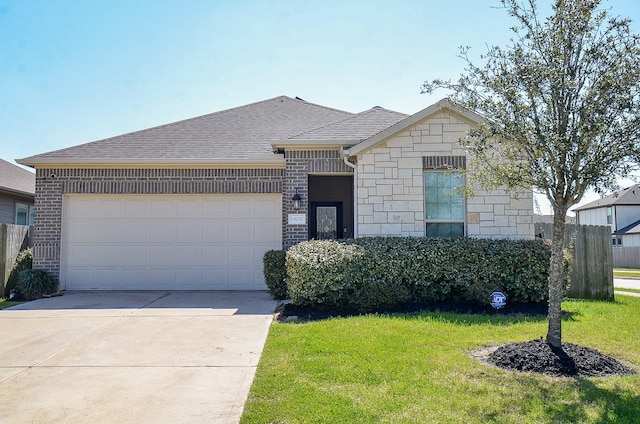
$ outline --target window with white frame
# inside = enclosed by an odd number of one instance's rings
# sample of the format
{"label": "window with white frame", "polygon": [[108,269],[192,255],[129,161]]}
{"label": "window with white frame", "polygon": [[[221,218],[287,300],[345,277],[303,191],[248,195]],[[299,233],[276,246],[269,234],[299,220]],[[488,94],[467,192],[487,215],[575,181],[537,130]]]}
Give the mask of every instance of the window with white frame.
{"label": "window with white frame", "polygon": [[606,211],[607,219],[606,217],[607,224],[611,224],[613,223],[612,216],[612,209],[611,207],[607,207]]}
{"label": "window with white frame", "polygon": [[464,231],[465,225],[465,208],[464,195],[461,190],[464,180],[461,172],[441,171],[424,171],[425,209],[425,220],[426,228],[425,232],[427,237],[461,237],[465,235]]}
{"label": "window with white frame", "polygon": [[16,203],[16,207],[15,224],[20,225],[34,225],[35,209],[33,206],[26,204],[20,203]]}

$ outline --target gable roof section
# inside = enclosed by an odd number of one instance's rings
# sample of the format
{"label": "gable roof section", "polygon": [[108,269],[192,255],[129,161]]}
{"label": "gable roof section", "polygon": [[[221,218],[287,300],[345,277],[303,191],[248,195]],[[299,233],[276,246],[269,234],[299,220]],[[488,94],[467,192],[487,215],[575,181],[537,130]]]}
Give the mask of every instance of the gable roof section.
{"label": "gable roof section", "polygon": [[354,146],[347,151],[349,156],[354,156],[362,152],[374,147],[385,140],[414,126],[423,120],[434,114],[443,110],[449,110],[459,115],[472,122],[479,124],[483,122],[484,118],[477,113],[464,109],[447,98],[445,98],[426,108],[410,116]]}
{"label": "gable roof section", "polygon": [[283,96],[274,98],[181,121],[37,155],[18,160],[22,164],[32,166],[70,165],[133,164],[139,165],[150,164],[184,165],[220,163],[271,164],[282,162],[282,157],[273,154],[270,140],[289,137],[317,127],[353,116],[350,112],[330,108]]}
{"label": "gable roof section", "polygon": [[605,207],[623,205],[640,205],[640,184],[635,184],[622,190],[574,209],[574,211],[580,211]]}
{"label": "gable roof section", "polygon": [[24,195],[33,196],[35,195],[35,174],[7,161],[0,159],[0,190]]}
{"label": "gable roof section", "polygon": [[292,146],[300,146],[318,144],[330,144],[351,146],[371,137],[387,128],[408,117],[408,115],[377,106],[339,121],[333,122],[288,138],[285,140],[275,140],[272,144],[274,148]]}
{"label": "gable roof section", "polygon": [[613,235],[625,235],[636,234],[640,234],[640,220],[639,220],[619,230],[614,232]]}

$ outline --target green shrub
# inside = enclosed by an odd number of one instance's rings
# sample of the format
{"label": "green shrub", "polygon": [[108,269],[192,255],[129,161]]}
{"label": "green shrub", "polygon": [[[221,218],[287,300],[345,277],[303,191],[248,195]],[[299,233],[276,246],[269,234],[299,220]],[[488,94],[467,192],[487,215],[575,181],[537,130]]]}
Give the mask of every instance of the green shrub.
{"label": "green shrub", "polygon": [[30,247],[19,252],[6,284],[4,292],[1,297],[9,298],[10,296],[11,290],[15,289],[18,282],[19,277],[19,273],[25,270],[32,268],[32,250]]}
{"label": "green shrub", "polygon": [[263,271],[266,284],[269,292],[272,297],[279,300],[288,298],[286,279],[287,274],[285,261],[286,257],[286,252],[281,250],[272,250],[265,252],[263,258]]}
{"label": "green shrub", "polygon": [[354,292],[350,263],[362,255],[360,247],[329,241],[311,241],[298,244],[289,249],[286,254],[287,286],[289,295],[293,303],[304,306],[309,305],[320,305],[330,307],[348,307]]}
{"label": "green shrub", "polygon": [[48,271],[39,269],[28,269],[20,272],[18,282],[16,289],[18,291],[28,300],[36,299],[46,294],[57,292],[59,283],[57,278]]}
{"label": "green shrub", "polygon": [[510,302],[538,302],[547,298],[550,249],[543,241],[525,240],[504,240],[461,238],[420,238],[372,237],[340,242],[330,241],[308,241],[292,247],[287,254],[288,289],[291,299],[295,304],[340,307],[350,307],[363,311],[370,311],[412,301],[469,301],[488,304],[491,292],[503,291]]}

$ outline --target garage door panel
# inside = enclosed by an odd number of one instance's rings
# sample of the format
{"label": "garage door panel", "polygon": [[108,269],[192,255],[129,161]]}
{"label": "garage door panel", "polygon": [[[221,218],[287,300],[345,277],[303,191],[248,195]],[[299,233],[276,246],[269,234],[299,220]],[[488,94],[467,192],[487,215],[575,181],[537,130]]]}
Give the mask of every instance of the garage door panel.
{"label": "garage door panel", "polygon": [[130,220],[132,221],[125,220],[122,224],[122,235],[121,235],[123,243],[131,243],[144,242],[146,243],[149,239],[149,226],[147,222],[143,220]]}
{"label": "garage door panel", "polygon": [[202,252],[202,260],[203,264],[207,264],[224,263],[228,262],[228,249],[226,245],[203,245],[201,250]]}
{"label": "garage door panel", "polygon": [[151,289],[152,287],[148,282],[149,278],[148,273],[148,269],[144,268],[132,268],[130,269],[126,268],[121,270],[120,280],[122,281],[121,288],[123,290],[138,290]]}
{"label": "garage door panel", "polygon": [[233,240],[244,241],[253,240],[254,236],[254,222],[249,222],[237,220],[229,220],[228,223],[228,227],[229,239]]}
{"label": "garage door panel", "polygon": [[144,266],[148,263],[149,253],[149,246],[145,244],[129,244],[121,246],[121,267],[126,268],[134,268],[138,266]]}
{"label": "garage door panel", "polygon": [[117,246],[109,244],[105,244],[103,245],[97,245],[93,246],[92,263],[93,263],[99,266],[110,266],[118,269],[121,265],[121,256],[120,251]]}
{"label": "garage door panel", "polygon": [[161,289],[174,289],[176,285],[175,276],[175,269],[171,268],[156,268],[149,270],[149,277],[148,282],[149,286],[154,288]]}
{"label": "garage door panel", "polygon": [[123,208],[123,204],[122,200],[118,199],[104,199],[104,198],[96,201],[93,206],[93,210],[92,215],[95,219],[103,219],[124,218]]}
{"label": "garage door panel", "polygon": [[61,258],[61,281],[69,289],[129,289],[133,290],[156,289],[209,290],[222,289],[266,289],[262,274],[262,256],[266,250],[281,248],[281,196],[277,194],[264,195],[245,194],[233,195],[66,195],[63,206],[63,232]]}
{"label": "garage door panel", "polygon": [[229,289],[228,278],[228,270],[225,268],[207,268],[202,270],[202,288],[206,290],[220,290]]}
{"label": "garage door panel", "polygon": [[202,225],[201,221],[195,219],[188,221],[178,221],[176,224],[177,231],[176,232],[176,241],[181,242],[189,242],[193,243],[198,242],[202,240]]}
{"label": "garage door panel", "polygon": [[216,241],[220,240],[225,241],[229,238],[229,229],[225,221],[216,221],[208,219],[202,222],[202,236],[204,241]]}
{"label": "garage door panel", "polygon": [[106,223],[102,222],[93,222],[93,236],[94,240],[100,240],[105,243],[118,243],[122,239],[123,235],[123,221],[118,221],[116,222],[112,222]]}
{"label": "garage door panel", "polygon": [[278,237],[279,234],[282,230],[280,226],[275,225],[271,222],[264,220],[255,222],[254,228],[254,235],[253,239],[257,243],[268,243]]}
{"label": "garage door panel", "polygon": [[95,226],[93,221],[77,219],[72,221],[67,230],[69,237],[70,237],[79,242],[84,238],[92,239],[93,238],[92,234]]}
{"label": "garage door panel", "polygon": [[228,263],[233,265],[253,263],[253,252],[254,250],[252,245],[233,245],[228,247],[229,256],[228,257]]}
{"label": "garage door panel", "polygon": [[196,218],[200,218],[202,215],[202,199],[186,198],[188,199],[176,200],[176,216],[180,218],[187,218],[191,217]]}
{"label": "garage door panel", "polygon": [[176,263],[182,267],[189,266],[197,266],[202,264],[202,250],[201,246],[187,245],[179,245],[175,247]]}
{"label": "garage door panel", "polygon": [[134,197],[132,198],[127,198],[126,201],[123,201],[123,216],[132,219],[145,219],[149,217],[150,205],[149,199],[139,198]]}
{"label": "garage door panel", "polygon": [[175,241],[177,232],[176,223],[174,220],[163,219],[159,220],[153,220],[149,222],[149,242],[154,243],[172,243]]}

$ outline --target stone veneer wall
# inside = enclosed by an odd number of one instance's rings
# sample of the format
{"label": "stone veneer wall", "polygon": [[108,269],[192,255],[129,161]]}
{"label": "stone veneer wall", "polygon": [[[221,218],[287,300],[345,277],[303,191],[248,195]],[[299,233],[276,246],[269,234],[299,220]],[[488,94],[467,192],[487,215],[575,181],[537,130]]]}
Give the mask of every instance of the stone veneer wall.
{"label": "stone veneer wall", "polygon": [[[358,155],[358,184],[357,188],[358,236],[390,235],[395,236],[425,236],[424,203],[424,162],[424,157],[447,156],[465,156],[465,151],[458,141],[470,130],[470,123],[452,112],[441,111],[379,145]],[[533,238],[533,194],[529,192],[516,199],[501,190],[487,191],[475,190],[476,196],[466,199],[466,235],[473,237],[508,238]]]}
{"label": "stone veneer wall", "polygon": [[[308,174],[325,175],[335,174],[339,175],[352,174],[353,170],[344,163],[338,150],[321,150],[319,151],[285,151],[285,160],[286,166],[283,187],[283,236],[284,248],[287,249],[300,242],[308,240],[309,195],[308,186]],[[288,214],[303,214],[307,216],[306,225],[288,225]],[[297,190],[302,199],[300,210],[294,210],[292,198]]]}
{"label": "stone veneer wall", "polygon": [[100,194],[210,194],[257,193],[280,193],[283,185],[284,169],[36,169],[36,182],[34,246],[34,268],[46,269],[59,276],[60,266],[60,250],[62,223],[62,207],[63,195],[73,193]]}

